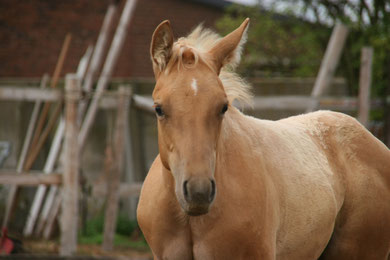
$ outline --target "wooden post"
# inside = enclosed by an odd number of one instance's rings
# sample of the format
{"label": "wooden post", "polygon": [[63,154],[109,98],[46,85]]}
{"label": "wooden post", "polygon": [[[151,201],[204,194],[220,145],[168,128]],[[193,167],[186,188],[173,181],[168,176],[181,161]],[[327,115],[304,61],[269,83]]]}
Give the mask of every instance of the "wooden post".
{"label": "wooden post", "polygon": [[[27,130],[21,153],[18,162],[17,168],[17,172],[22,172],[26,157],[27,157],[27,152],[29,148],[37,119],[39,114],[39,110],[41,106],[42,101],[36,101],[34,105],[33,109]],[[4,217],[3,222],[3,227],[7,227],[9,219],[12,213],[15,203],[17,195],[18,187],[15,185],[10,188],[9,194],[7,199],[7,203]],[[42,89],[45,88],[49,79],[49,75],[45,74],[42,79],[40,88]]]}
{"label": "wooden post", "polygon": [[360,72],[359,85],[359,100],[358,117],[358,121],[366,127],[368,127],[369,120],[370,104],[371,77],[372,67],[373,51],[373,47],[362,47]]}
{"label": "wooden post", "polygon": [[[334,73],[338,65],[342,50],[343,49],[348,32],[348,28],[344,25],[338,22],[333,30],[332,34],[330,39],[323,59],[321,63],[320,69],[317,77],[315,83],[314,87],[311,94],[312,97],[317,98],[324,94],[325,90],[329,87],[333,79]],[[315,110],[319,104],[315,99],[307,108],[306,112],[310,112]]]}
{"label": "wooden post", "polygon": [[62,215],[61,216],[61,243],[60,254],[63,256],[68,256],[74,254],[77,249],[78,207],[79,172],[79,147],[77,141],[79,130],[77,123],[77,116],[78,104],[81,94],[80,81],[75,74],[68,74],[66,77],[66,90],[65,127],[65,132],[64,147],[65,161],[63,179]]}
{"label": "wooden post", "polygon": [[119,199],[121,174],[123,170],[124,161],[125,131],[126,130],[125,123],[128,116],[129,99],[131,94],[129,88],[124,87],[120,87],[119,92],[119,98],[116,122],[116,126],[114,136],[114,162],[110,178],[108,178],[108,193],[106,205],[103,245],[103,250],[112,250],[114,238],[116,223],[118,212]]}
{"label": "wooden post", "polygon": [[112,43],[105,63],[100,77],[97,86],[95,94],[91,102],[80,130],[79,141],[80,150],[82,150],[86,141],[87,136],[89,131],[91,127],[96,114],[99,102],[104,91],[107,86],[118,57],[123,45],[127,31],[128,25],[135,9],[136,4],[137,0],[127,0],[127,1],[123,10],[120,21],[118,26]]}

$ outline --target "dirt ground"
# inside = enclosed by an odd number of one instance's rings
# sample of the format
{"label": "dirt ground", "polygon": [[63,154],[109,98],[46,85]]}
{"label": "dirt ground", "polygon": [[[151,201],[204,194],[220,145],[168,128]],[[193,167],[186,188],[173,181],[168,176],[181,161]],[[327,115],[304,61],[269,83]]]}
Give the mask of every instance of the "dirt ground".
{"label": "dirt ground", "polygon": [[[102,250],[101,245],[78,245],[77,256],[88,256],[100,258],[118,259],[129,259],[146,260],[153,259],[152,255],[150,251],[142,250],[137,250],[127,247],[122,247],[116,246],[113,250],[109,252]],[[23,246],[27,253],[33,255],[58,255],[59,249],[59,241],[35,240],[23,240]]]}

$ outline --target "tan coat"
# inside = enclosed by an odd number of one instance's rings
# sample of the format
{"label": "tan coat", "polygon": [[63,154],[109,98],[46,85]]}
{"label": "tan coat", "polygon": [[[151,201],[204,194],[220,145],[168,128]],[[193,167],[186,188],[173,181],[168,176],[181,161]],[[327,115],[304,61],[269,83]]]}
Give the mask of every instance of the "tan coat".
{"label": "tan coat", "polygon": [[[155,160],[146,178],[142,189],[137,213],[139,224],[156,259],[289,259],[388,259],[390,251],[390,150],[354,119],[344,114],[327,111],[322,111],[275,121],[260,120],[244,115],[229,103],[227,111],[223,107],[227,100],[231,102],[232,92],[228,91],[220,69],[230,60],[240,44],[248,21],[238,29],[221,40],[204,58],[194,50],[173,45],[169,23],[165,22],[157,28],[153,38],[151,51],[157,82],[153,96],[155,100],[158,122],[160,155]],[[179,54],[175,54],[175,48],[179,48]]]}

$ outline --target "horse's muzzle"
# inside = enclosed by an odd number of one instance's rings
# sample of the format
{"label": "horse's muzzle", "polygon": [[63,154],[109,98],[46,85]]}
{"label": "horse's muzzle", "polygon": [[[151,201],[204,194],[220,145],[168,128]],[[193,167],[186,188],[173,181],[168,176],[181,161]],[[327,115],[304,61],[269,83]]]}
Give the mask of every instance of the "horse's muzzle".
{"label": "horse's muzzle", "polygon": [[183,182],[183,194],[185,199],[187,203],[187,207],[185,207],[185,210],[188,215],[195,216],[202,215],[208,213],[210,205],[214,200],[216,192],[216,188],[215,181],[208,178],[192,178]]}

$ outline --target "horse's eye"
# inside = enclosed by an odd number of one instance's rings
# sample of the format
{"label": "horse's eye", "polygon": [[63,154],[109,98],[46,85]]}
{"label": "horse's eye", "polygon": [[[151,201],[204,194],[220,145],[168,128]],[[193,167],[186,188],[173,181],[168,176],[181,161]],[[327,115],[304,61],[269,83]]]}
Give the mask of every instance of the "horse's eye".
{"label": "horse's eye", "polygon": [[161,117],[165,114],[164,113],[161,107],[161,106],[157,105],[156,107],[155,105],[155,111],[157,115],[157,116]]}
{"label": "horse's eye", "polygon": [[225,104],[222,109],[221,114],[223,115],[228,109],[228,104]]}

